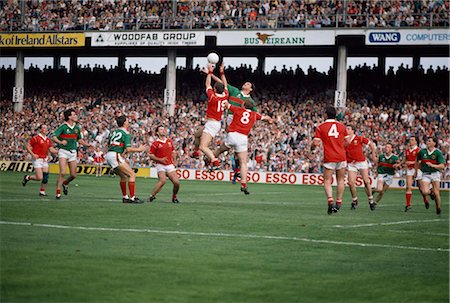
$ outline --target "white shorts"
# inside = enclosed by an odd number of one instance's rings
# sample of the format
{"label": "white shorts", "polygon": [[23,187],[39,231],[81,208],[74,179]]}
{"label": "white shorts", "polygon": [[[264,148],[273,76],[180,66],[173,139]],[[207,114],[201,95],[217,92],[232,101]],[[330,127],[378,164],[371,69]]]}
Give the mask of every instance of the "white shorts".
{"label": "white shorts", "polygon": [[425,182],[440,182],[441,180],[441,174],[440,172],[426,173],[424,172],[422,175],[422,181]]}
{"label": "white shorts", "polygon": [[61,158],[66,158],[68,162],[77,161],[77,151],[75,150],[71,151],[60,148],[58,152],[58,157]]}
{"label": "white shorts", "polygon": [[393,175],[385,174],[379,174],[377,179],[380,180],[382,180],[385,184],[389,186],[392,185],[393,181],[393,177],[394,177]]}
{"label": "white shorts", "polygon": [[157,173],[162,172],[169,173],[176,170],[175,166],[172,164],[166,165],[160,164],[156,164],[156,167]]}
{"label": "white shorts", "polygon": [[205,132],[209,134],[214,138],[220,131],[221,127],[221,122],[219,121],[213,121],[209,120],[205,123],[203,132]]}
{"label": "white shorts", "polygon": [[46,159],[42,158],[37,158],[39,159],[32,160],[33,167],[36,168],[48,168],[48,163]]}
{"label": "white shorts", "polygon": [[423,172],[419,169],[418,171],[417,169],[417,173],[416,180],[418,181],[422,180]]}
{"label": "white shorts", "polygon": [[414,167],[413,169],[407,169],[406,172],[406,176],[414,176],[415,172],[415,171]]}
{"label": "white shorts", "polygon": [[105,157],[107,164],[113,168],[114,169],[118,167],[120,163],[124,163],[125,161],[121,155],[121,154],[112,151],[108,151]]}
{"label": "white shorts", "polygon": [[359,162],[354,162],[348,163],[348,167],[347,165],[348,171],[357,172],[364,169],[368,169],[369,167],[367,161],[363,161]]}
{"label": "white shorts", "polygon": [[339,162],[331,162],[323,163],[323,165],[326,169],[335,170],[345,169],[347,167],[347,163],[346,161],[343,161]]}
{"label": "white shorts", "polygon": [[232,113],[228,113],[226,120],[226,124],[229,126],[231,123],[233,119],[233,115]]}
{"label": "white shorts", "polygon": [[225,145],[230,148],[233,147],[236,153],[247,151],[248,140],[248,136],[245,135],[237,132],[230,132],[225,139]]}

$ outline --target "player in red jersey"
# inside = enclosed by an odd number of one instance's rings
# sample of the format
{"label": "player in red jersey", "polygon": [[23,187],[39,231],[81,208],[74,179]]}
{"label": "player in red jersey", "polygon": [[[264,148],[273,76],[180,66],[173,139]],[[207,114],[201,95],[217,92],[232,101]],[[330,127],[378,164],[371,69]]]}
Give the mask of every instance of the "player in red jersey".
{"label": "player in red jersey", "polygon": [[94,162],[96,169],[96,177],[100,177],[102,173],[102,164],[104,161],[103,153],[100,147],[97,147],[96,151],[94,153]]}
{"label": "player in red jersey", "polygon": [[[347,166],[346,157],[346,153],[344,145],[348,135],[346,127],[341,123],[335,120],[336,118],[336,109],[333,107],[327,107],[326,112],[327,120],[316,128],[315,135],[311,147],[311,151],[314,152],[317,146],[322,142],[324,153],[324,162],[323,164],[324,170],[323,174],[324,178],[324,187],[328,202],[328,209],[327,213],[330,214],[339,210],[342,203],[342,199],[345,186],[345,170]],[[336,204],[334,204],[332,185],[332,179],[334,171],[336,171],[337,183],[337,195]]]}
{"label": "player in red jersey", "polygon": [[[414,179],[415,169],[415,165],[418,154],[421,148],[417,146],[417,140],[415,137],[411,137],[408,142],[408,146],[405,152],[405,156],[401,164],[406,166],[406,201],[405,212],[411,210],[412,186]],[[428,209],[429,205],[426,195],[424,198],[425,205]],[[417,181],[420,182],[420,174]]]}
{"label": "player in red jersey", "polygon": [[372,192],[369,175],[369,166],[364,154],[363,145],[368,145],[371,150],[372,160],[375,164],[377,161],[376,148],[374,143],[365,137],[355,135],[353,126],[347,126],[347,130],[349,137],[345,148],[348,166],[347,168],[348,174],[348,183],[353,200],[351,205],[351,209],[354,210],[358,204],[357,192],[355,183],[358,172],[361,174],[364,184],[366,193],[368,197],[370,209],[374,209]]}
{"label": "player in red jersey", "polygon": [[45,189],[48,182],[49,171],[48,168],[48,159],[49,151],[57,156],[58,152],[54,147],[50,139],[46,135],[49,128],[45,125],[41,125],[39,133],[35,136],[31,138],[29,142],[26,144],[26,148],[32,157],[32,161],[35,171],[35,175],[25,175],[21,185],[25,186],[29,180],[37,181],[41,181],[41,186],[39,194],[41,196],[47,196]]}
{"label": "player in red jersey", "polygon": [[173,188],[172,203],[181,203],[177,198],[177,194],[180,187],[180,183],[177,175],[175,165],[176,167],[176,154],[174,150],[174,146],[172,140],[167,137],[167,130],[161,125],[156,126],[156,134],[158,138],[157,140],[153,142],[150,148],[150,159],[156,162],[156,168],[158,176],[158,181],[155,186],[153,190],[151,195],[148,200],[150,202],[154,201],[158,192],[162,189],[166,181],[166,175],[173,184]]}
{"label": "player in red jersey", "polygon": [[224,106],[233,113],[233,119],[227,129],[227,136],[220,149],[223,150],[228,150],[233,147],[239,160],[241,167],[241,191],[248,195],[249,193],[246,182],[248,169],[247,165],[248,159],[248,135],[257,120],[262,120],[271,123],[273,122],[272,118],[258,113],[252,110],[254,106],[253,101],[247,100],[244,104],[245,108],[243,108],[232,105],[226,101]]}
{"label": "player in red jersey", "polygon": [[223,114],[225,102],[228,100],[228,96],[227,81],[224,72],[224,64],[222,63],[220,70],[221,79],[222,83],[218,82],[214,83],[214,90],[211,86],[211,79],[214,68],[212,65],[208,65],[208,72],[205,83],[207,96],[208,96],[207,117],[207,121],[200,139],[200,149],[209,159],[213,166],[213,169],[218,169],[220,165],[219,161],[209,147],[213,138],[218,134],[221,128],[221,122]]}

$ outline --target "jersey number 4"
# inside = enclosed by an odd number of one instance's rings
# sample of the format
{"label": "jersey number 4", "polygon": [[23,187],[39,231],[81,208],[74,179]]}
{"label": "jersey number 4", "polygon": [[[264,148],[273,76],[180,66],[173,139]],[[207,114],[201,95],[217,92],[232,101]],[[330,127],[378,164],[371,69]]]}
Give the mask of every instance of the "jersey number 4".
{"label": "jersey number 4", "polygon": [[336,124],[332,124],[331,128],[329,129],[328,136],[331,137],[335,137],[337,139],[339,136],[339,132],[337,130],[337,126]]}

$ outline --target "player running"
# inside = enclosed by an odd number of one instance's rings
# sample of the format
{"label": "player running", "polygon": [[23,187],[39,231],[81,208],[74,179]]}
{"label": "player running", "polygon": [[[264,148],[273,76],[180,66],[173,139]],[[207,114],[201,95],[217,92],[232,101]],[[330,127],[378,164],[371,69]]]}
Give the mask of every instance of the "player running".
{"label": "player running", "polygon": [[[56,199],[61,199],[61,185],[66,196],[68,193],[68,184],[76,178],[77,156],[78,143],[87,147],[91,147],[91,145],[84,140],[81,132],[81,128],[78,123],[78,117],[74,109],[68,109],[63,113],[65,122],[54,131],[53,141],[57,143],[59,148],[58,154],[59,160],[59,173],[56,191]],[[66,165],[68,165],[70,174],[68,178],[64,180],[66,172]]]}
{"label": "player running", "polygon": [[369,174],[369,166],[363,151],[363,145],[368,145],[370,148],[372,157],[372,161],[376,164],[377,161],[375,144],[366,137],[355,135],[353,126],[347,126],[347,131],[349,136],[348,143],[345,148],[346,150],[346,156],[348,165],[347,169],[348,171],[348,184],[352,197],[351,209],[354,210],[358,204],[358,200],[356,188],[356,184],[355,184],[358,172],[361,174],[364,184],[370,207],[373,208],[373,199]]}
{"label": "player running", "polygon": [[400,162],[399,157],[391,152],[393,151],[392,144],[389,143],[384,146],[384,153],[379,155],[377,171],[378,176],[377,177],[377,188],[372,191],[377,192],[377,195],[375,199],[375,205],[377,205],[381,200],[384,194],[393,182],[393,178],[395,174],[395,170],[401,165]]}
{"label": "player running", "polygon": [[[126,116],[122,115],[116,118],[116,122],[119,128],[118,128],[112,132],[108,140],[108,151],[105,157],[108,164],[120,178],[120,186],[122,193],[122,203],[144,203],[139,198],[135,196],[135,187],[136,175],[131,166],[127,163],[123,157],[124,152],[125,153],[141,152],[146,150],[149,146],[143,145],[136,147],[131,147],[131,137],[128,130],[129,122]],[[127,194],[127,181],[130,195]]]}
{"label": "player running", "polygon": [[35,175],[25,175],[22,182],[22,186],[26,186],[27,182],[31,180],[36,181],[41,181],[41,187],[39,193],[40,196],[47,196],[45,191],[48,181],[49,176],[48,161],[47,163],[49,152],[50,152],[56,155],[59,153],[53,146],[53,144],[50,139],[46,136],[48,129],[47,125],[41,125],[39,133],[35,136],[31,138],[29,142],[26,145],[26,149],[32,157],[32,163],[35,171]]}
{"label": "player running", "polygon": [[229,150],[232,146],[237,155],[237,158],[241,164],[241,190],[246,195],[250,194],[246,183],[247,181],[247,175],[248,169],[247,165],[248,159],[248,135],[257,120],[267,121],[272,124],[273,120],[268,116],[262,115],[252,110],[254,105],[249,99],[244,104],[245,108],[232,105],[228,102],[225,102],[225,107],[233,113],[233,119],[227,129],[228,134],[220,149],[223,150]]}
{"label": "player running", "polygon": [[158,176],[158,181],[155,186],[150,197],[148,198],[148,202],[153,202],[156,198],[157,195],[165,184],[166,183],[166,175],[173,184],[172,201],[174,203],[181,203],[176,197],[180,187],[180,183],[176,171],[176,154],[174,150],[174,145],[171,139],[167,137],[167,130],[161,125],[157,125],[155,132],[158,139],[152,143],[150,150],[150,159],[156,162],[156,168]]}
{"label": "player running", "polygon": [[213,166],[212,169],[219,169],[220,165],[219,161],[209,147],[214,137],[220,132],[223,113],[224,109],[224,105],[228,98],[227,81],[224,72],[224,65],[223,62],[220,68],[221,82],[216,82],[214,85],[214,90],[211,86],[211,79],[214,67],[208,64],[209,71],[206,77],[205,83],[207,96],[208,96],[207,117],[207,121],[204,127],[203,134],[201,135],[199,148],[209,159]]}
{"label": "player running", "polygon": [[[409,139],[407,148],[405,152],[405,158],[402,160],[401,165],[406,165],[406,191],[405,193],[406,197],[406,201],[405,212],[411,210],[412,186],[414,179],[415,169],[415,165],[418,153],[419,153],[420,149],[417,145],[417,139],[414,137],[409,138]],[[429,205],[426,195],[424,198],[425,207],[428,209]]]}
{"label": "player running", "polygon": [[[315,135],[311,147],[311,152],[314,152],[317,146],[322,142],[324,153],[324,162],[323,164],[324,170],[323,174],[324,178],[324,189],[327,196],[328,208],[327,213],[330,215],[340,209],[342,203],[342,199],[345,187],[345,172],[347,165],[346,153],[344,145],[346,140],[349,136],[346,127],[341,123],[336,120],[336,109],[330,106],[325,109],[326,120],[316,128]],[[336,172],[337,182],[337,194],[336,203],[334,203],[332,184],[334,171]]]}
{"label": "player running", "polygon": [[[421,192],[425,199],[426,195],[430,195],[431,199],[435,200],[436,210],[436,214],[439,215],[441,214],[441,206],[440,187],[441,175],[440,171],[445,168],[445,161],[442,153],[437,147],[438,142],[436,137],[428,137],[426,144],[426,148],[422,149],[418,154],[415,166],[416,173],[415,174],[416,176],[419,166],[422,173],[422,179],[419,184]],[[433,188],[430,190],[430,182]]]}

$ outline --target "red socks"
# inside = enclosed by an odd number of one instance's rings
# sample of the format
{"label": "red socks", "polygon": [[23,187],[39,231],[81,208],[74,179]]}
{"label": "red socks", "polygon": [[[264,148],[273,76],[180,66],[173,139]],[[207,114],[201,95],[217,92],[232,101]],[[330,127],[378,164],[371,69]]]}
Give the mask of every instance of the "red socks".
{"label": "red socks", "polygon": [[122,193],[123,196],[126,196],[127,194],[126,185],[126,181],[120,181],[120,186]]}
{"label": "red socks", "polygon": [[411,201],[412,193],[406,193],[406,206],[410,206],[411,205]]}
{"label": "red socks", "polygon": [[337,205],[341,205],[342,203],[342,199],[337,199],[336,202]]}
{"label": "red socks", "polygon": [[328,197],[328,205],[332,205],[334,201],[333,197]]}
{"label": "red socks", "polygon": [[135,182],[128,182],[128,185],[130,193],[130,198],[133,198],[135,195]]}

